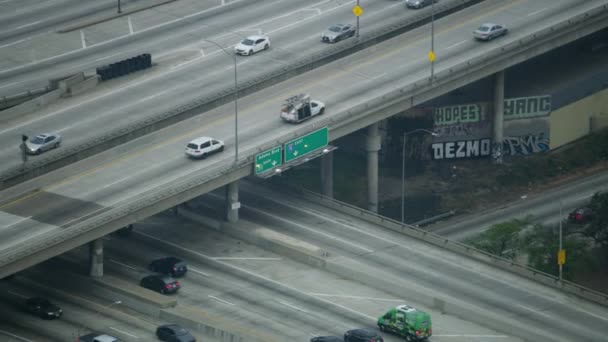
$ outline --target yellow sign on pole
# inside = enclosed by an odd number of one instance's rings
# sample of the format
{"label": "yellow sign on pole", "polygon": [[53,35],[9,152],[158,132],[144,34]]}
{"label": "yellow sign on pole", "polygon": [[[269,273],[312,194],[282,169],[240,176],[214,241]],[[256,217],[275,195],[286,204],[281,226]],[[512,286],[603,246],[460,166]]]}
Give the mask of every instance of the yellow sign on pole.
{"label": "yellow sign on pole", "polygon": [[432,50],[428,52],[428,58],[430,62],[434,62],[436,58],[436,56]]}
{"label": "yellow sign on pole", "polygon": [[352,10],[353,14],[357,17],[361,16],[363,13],[363,9],[358,5],[356,5]]}
{"label": "yellow sign on pole", "polygon": [[566,260],[566,251],[564,249],[560,249],[558,253],[558,265],[564,265]]}

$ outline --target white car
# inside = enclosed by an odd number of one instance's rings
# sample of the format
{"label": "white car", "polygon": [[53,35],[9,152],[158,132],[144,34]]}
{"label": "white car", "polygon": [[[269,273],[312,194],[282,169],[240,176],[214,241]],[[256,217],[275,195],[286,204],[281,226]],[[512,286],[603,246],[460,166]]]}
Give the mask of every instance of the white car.
{"label": "white car", "polygon": [[224,142],[220,140],[214,139],[210,137],[201,137],[191,141],[191,142],[187,144],[185,151],[186,155],[192,158],[205,158],[209,155],[214,153],[224,151]]}
{"label": "white car", "polygon": [[259,51],[265,50],[269,48],[271,44],[269,37],[262,35],[253,35],[255,36],[250,36],[243,40],[235,46],[235,53],[241,55],[251,55]]}

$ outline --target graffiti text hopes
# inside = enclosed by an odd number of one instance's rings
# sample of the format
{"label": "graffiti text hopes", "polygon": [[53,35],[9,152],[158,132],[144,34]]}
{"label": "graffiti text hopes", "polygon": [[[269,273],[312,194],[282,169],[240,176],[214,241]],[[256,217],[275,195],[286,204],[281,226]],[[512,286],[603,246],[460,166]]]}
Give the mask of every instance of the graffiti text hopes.
{"label": "graffiti text hopes", "polygon": [[434,122],[435,126],[450,125],[460,123],[480,122],[482,115],[482,106],[475,104],[467,104],[465,105],[460,105],[437,108],[434,111]]}
{"label": "graffiti text hopes", "polygon": [[472,140],[448,142],[433,143],[431,147],[433,151],[433,159],[437,160],[442,159],[472,158],[489,156],[491,153],[491,144],[490,139],[481,139],[477,140]]}

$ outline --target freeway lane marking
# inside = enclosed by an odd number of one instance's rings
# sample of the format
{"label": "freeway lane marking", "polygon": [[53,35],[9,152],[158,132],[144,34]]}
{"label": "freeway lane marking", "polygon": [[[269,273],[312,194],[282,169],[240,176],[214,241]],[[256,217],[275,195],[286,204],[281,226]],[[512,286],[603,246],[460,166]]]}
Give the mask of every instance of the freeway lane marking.
{"label": "freeway lane marking", "polygon": [[18,339],[22,341],[31,342],[35,342],[31,340],[25,338],[11,333],[3,330],[0,330],[0,333],[2,333],[8,336]]}
{"label": "freeway lane marking", "polygon": [[9,225],[4,227],[4,228],[8,228],[12,226],[16,225],[21,222],[31,218],[33,216],[27,216],[29,217],[25,217],[21,219],[16,222],[12,223]]}
{"label": "freeway lane marking", "polygon": [[123,334],[134,338],[138,339],[139,337],[135,335],[129,333],[118,329],[110,326],[108,326],[108,328]]}
{"label": "freeway lane marking", "polygon": [[309,313],[309,312],[305,310],[290,304],[282,301],[278,301],[278,303],[279,303],[294,309],[298,311],[304,312],[305,313]]}
{"label": "freeway lane marking", "polygon": [[11,291],[6,291],[10,294],[23,298],[28,298],[28,296],[15,292]]}
{"label": "freeway lane marking", "polygon": [[378,301],[399,302],[406,302],[406,300],[402,299],[377,298],[375,297],[356,296],[350,295],[329,294],[315,293],[309,293],[309,294],[314,296],[329,297],[343,298],[356,299],[371,300]]}
{"label": "freeway lane marking", "polygon": [[211,259],[218,260],[272,260],[279,261],[283,259],[281,258],[276,258],[266,257],[268,258],[262,257],[214,257]]}
{"label": "freeway lane marking", "polygon": [[548,9],[549,8],[544,7],[546,8],[543,8],[541,9],[528,14],[527,16],[532,16],[544,11]]}
{"label": "freeway lane marking", "polygon": [[523,308],[527,310],[542,316],[552,319],[555,318],[550,315],[546,313],[541,310],[538,310],[521,304],[517,304],[518,306]]}
{"label": "freeway lane marking", "polygon": [[[239,267],[220,261],[215,261],[226,267],[255,277],[289,290],[306,296],[310,296],[308,294],[293,287],[267,277]],[[141,235],[159,242],[182,250],[204,258],[210,259],[212,258],[204,254],[182,246],[148,234],[138,231],[133,232]],[[378,321],[376,317],[370,316],[358,311],[337,303],[321,298],[316,298],[319,300],[342,309],[366,318],[374,322]]]}
{"label": "freeway lane marking", "polygon": [[33,22],[26,24],[16,27],[16,29],[24,28],[30,26],[40,23],[42,21],[36,21],[34,22]]}
{"label": "freeway lane marking", "polygon": [[109,261],[114,263],[131,269],[136,270],[136,268],[121,262],[115,260],[110,258]]}
{"label": "freeway lane marking", "polygon": [[224,300],[214,296],[210,295],[208,295],[208,297],[216,300],[226,304],[234,306],[235,304]]}
{"label": "freeway lane marking", "polygon": [[204,276],[210,277],[210,275],[206,273],[188,266],[188,271],[194,272],[195,273],[200,274]]}
{"label": "freeway lane marking", "polygon": [[461,41],[457,43],[451,45],[445,48],[447,50],[455,47],[467,42],[467,40],[462,40],[464,41]]}
{"label": "freeway lane marking", "polygon": [[[6,47],[14,45],[31,39],[31,37],[27,37],[27,38],[22,39],[9,43],[2,45],[0,45],[0,49]],[[14,82],[9,84],[8,85],[16,84],[20,82]]]}

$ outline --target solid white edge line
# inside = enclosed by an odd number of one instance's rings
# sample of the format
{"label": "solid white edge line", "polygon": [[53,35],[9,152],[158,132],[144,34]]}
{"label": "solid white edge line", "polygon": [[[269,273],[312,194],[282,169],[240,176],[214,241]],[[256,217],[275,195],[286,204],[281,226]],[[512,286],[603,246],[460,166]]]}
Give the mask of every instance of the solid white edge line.
{"label": "solid white edge line", "polygon": [[235,304],[232,303],[219,298],[211,295],[208,295],[208,297],[224,303],[230,305],[234,306]]}
{"label": "solid white edge line", "polygon": [[131,269],[136,270],[136,268],[126,264],[120,262],[110,258],[109,261],[114,263]]}
{"label": "solid white edge line", "polygon": [[4,334],[14,338],[20,339],[20,340],[28,342],[35,342],[33,341],[20,336],[16,335],[4,330],[0,330],[0,333],[4,333]]}
{"label": "solid white edge line", "polygon": [[135,335],[129,333],[118,329],[110,326],[108,326],[108,328],[118,332],[129,336],[135,338],[139,339],[139,337]]}

